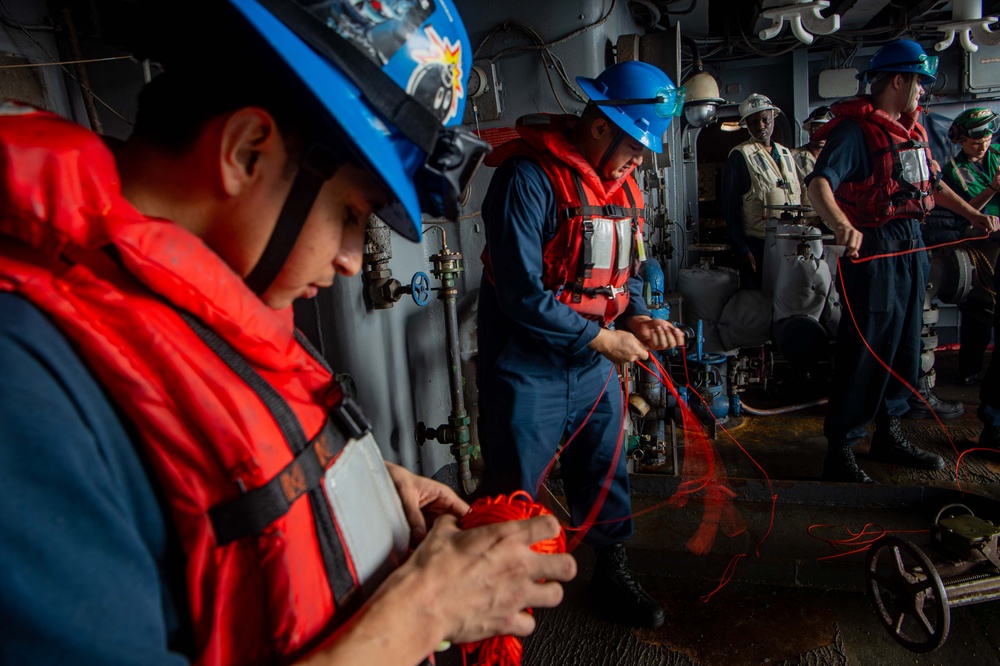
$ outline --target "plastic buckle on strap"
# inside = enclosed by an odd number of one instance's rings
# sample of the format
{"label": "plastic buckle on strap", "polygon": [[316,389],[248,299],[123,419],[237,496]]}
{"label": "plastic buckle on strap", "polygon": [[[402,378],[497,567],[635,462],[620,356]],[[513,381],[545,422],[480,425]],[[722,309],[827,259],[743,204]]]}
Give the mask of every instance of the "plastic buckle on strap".
{"label": "plastic buckle on strap", "polygon": [[593,221],[588,219],[583,221],[582,226],[583,244],[581,262],[581,271],[583,279],[591,277],[594,264],[593,257],[593,238],[595,230]]}
{"label": "plastic buckle on strap", "polygon": [[346,396],[330,411],[338,427],[348,439],[355,439],[359,438],[371,430],[372,426],[366,415],[352,398]]}

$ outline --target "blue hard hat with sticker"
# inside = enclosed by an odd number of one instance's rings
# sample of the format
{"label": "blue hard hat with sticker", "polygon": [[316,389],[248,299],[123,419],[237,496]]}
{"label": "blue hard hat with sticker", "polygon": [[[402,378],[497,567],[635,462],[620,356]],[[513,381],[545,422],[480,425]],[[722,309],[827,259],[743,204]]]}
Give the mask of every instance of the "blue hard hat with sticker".
{"label": "blue hard hat with sticker", "polygon": [[421,239],[421,213],[457,220],[462,195],[490,146],[461,125],[466,99],[464,84],[472,63],[469,38],[451,0],[329,0],[321,3],[296,0],[229,0],[291,70],[318,104],[340,127],[357,152],[391,192],[395,201],[376,213],[406,238]]}

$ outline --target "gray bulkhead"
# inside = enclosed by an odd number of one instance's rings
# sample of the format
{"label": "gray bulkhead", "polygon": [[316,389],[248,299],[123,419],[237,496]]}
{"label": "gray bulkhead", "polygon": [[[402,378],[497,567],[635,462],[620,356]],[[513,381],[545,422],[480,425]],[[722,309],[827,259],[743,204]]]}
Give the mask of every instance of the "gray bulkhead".
{"label": "gray bulkhead", "polygon": [[[679,38],[687,35],[687,22],[705,28],[709,2],[698,0],[691,16],[670,17],[668,29],[647,32],[637,22],[626,0],[507,0],[503,2],[455,0],[465,20],[478,64],[485,60],[489,88],[465,116],[472,129],[510,128],[521,115],[540,112],[579,112],[584,106],[536,49],[502,51],[534,43],[525,31],[511,27],[483,40],[505,22],[521,24],[547,43],[583,29],[580,33],[550,48],[572,80],[579,75],[593,77],[617,58],[638,54],[683,82],[691,74],[691,57]],[[446,423],[451,409],[444,308],[433,291],[430,303],[420,308],[406,295],[388,309],[368,309],[362,279],[339,279],[330,291],[296,307],[304,331],[321,342],[337,371],[351,378],[359,399],[374,423],[375,435],[386,458],[431,476],[454,462],[447,446],[431,440],[418,447],[414,433],[419,421],[433,428]],[[145,79],[156,74],[156,66],[121,57],[125,54],[100,40],[100,18],[78,8],[73,14],[81,48],[76,53],[66,40],[66,15],[33,0],[5,0],[0,33],[0,66],[106,57],[119,59],[76,65],[8,68],[0,78],[0,97],[13,97],[45,107],[118,139],[127,137],[135,111],[135,98]],[[851,64],[825,50],[812,51],[801,45],[769,57],[723,50],[724,59],[705,58],[707,71],[715,77],[727,104],[719,108],[720,120],[736,120],[736,104],[752,92],[767,94],[784,111],[775,138],[793,148],[807,139],[799,124],[812,108],[835,100],[820,97],[817,84],[821,71],[850,65],[860,69],[877,47],[864,47],[853,53]],[[664,267],[668,291],[675,291],[679,270],[690,265],[685,248],[700,237],[699,182],[701,154],[718,163],[726,159],[714,127],[699,129],[676,117],[664,139],[665,153],[645,162],[639,180],[654,218],[664,225],[673,249]],[[426,220],[423,244],[415,245],[393,235],[388,269],[405,286],[416,272],[432,273],[431,256],[441,251],[443,228],[451,250],[462,253],[464,269],[457,281],[466,403],[475,433],[474,335],[475,295],[482,274],[483,224],[479,211],[493,170],[483,167],[475,179],[459,223]],[[941,53],[941,74],[929,109],[949,119],[971,106],[998,106],[1000,47],[986,46],[974,57],[954,47]],[[760,54],[779,50],[753,40]],[[726,139],[734,145],[746,136],[743,129]],[[87,91],[79,83],[81,72],[88,76]],[[948,315],[943,314],[940,326],[948,326]]]}

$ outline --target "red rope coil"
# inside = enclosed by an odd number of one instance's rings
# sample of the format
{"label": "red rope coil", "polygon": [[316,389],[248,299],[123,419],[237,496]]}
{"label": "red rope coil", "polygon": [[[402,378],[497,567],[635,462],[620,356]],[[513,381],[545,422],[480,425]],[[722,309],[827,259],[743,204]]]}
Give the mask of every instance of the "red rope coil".
{"label": "red rope coil", "polygon": [[[528,493],[522,490],[508,495],[482,498],[473,503],[468,513],[459,520],[459,525],[463,530],[512,520],[523,520],[542,515],[552,515],[551,511],[544,506],[534,501]],[[522,642],[517,636],[504,635],[462,645],[463,664],[470,664],[469,659],[474,658],[470,666],[520,666],[522,655]],[[566,553],[566,539],[564,530],[560,529],[559,533],[556,537],[538,542],[530,547],[533,551],[545,554]]]}

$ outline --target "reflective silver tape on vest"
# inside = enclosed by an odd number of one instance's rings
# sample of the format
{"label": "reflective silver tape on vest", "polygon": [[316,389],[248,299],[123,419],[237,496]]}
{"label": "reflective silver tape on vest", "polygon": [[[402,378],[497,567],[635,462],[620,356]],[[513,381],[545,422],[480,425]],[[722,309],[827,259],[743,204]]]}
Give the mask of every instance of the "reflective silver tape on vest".
{"label": "reflective silver tape on vest", "polygon": [[591,221],[595,230],[591,242],[593,250],[592,258],[594,263],[593,268],[597,270],[608,270],[612,269],[620,271],[628,268],[631,264],[632,226],[632,218],[611,219],[594,217]]}
{"label": "reflective silver tape on vest", "polygon": [[342,453],[324,475],[323,487],[333,511],[345,545],[366,596],[370,594],[403,560],[407,552],[410,532],[399,497],[372,434],[368,433],[361,438],[349,441]]}
{"label": "reflective silver tape on vest", "polygon": [[629,218],[616,220],[617,248],[617,254],[616,271],[623,271],[629,268],[631,264],[632,235],[631,232],[633,219]]}
{"label": "reflective silver tape on vest", "polygon": [[899,152],[899,158],[902,171],[900,178],[904,182],[914,185],[920,185],[927,182],[930,178],[929,168],[928,166],[926,153],[923,148],[903,150]]}
{"label": "reflective silver tape on vest", "polygon": [[611,269],[614,253],[615,226],[613,220],[605,218],[592,218],[594,230],[592,241],[593,254],[592,255],[594,270],[604,270]]}

